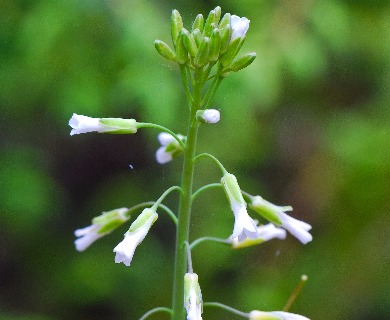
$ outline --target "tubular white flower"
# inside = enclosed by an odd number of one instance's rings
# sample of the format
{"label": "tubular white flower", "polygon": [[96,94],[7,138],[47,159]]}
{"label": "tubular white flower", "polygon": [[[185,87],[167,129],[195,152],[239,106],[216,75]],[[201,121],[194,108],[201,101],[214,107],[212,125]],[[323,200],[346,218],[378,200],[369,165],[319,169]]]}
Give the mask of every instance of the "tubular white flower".
{"label": "tubular white flower", "polygon": [[[163,132],[158,135],[158,139],[161,145],[162,146],[158,148],[156,152],[156,161],[161,164],[164,164],[170,162],[173,158],[177,156],[183,152],[183,149],[176,139],[171,135],[169,133]],[[185,137],[179,134],[176,136],[178,136],[180,140],[185,141]]]}
{"label": "tubular white flower", "polygon": [[218,110],[214,109],[207,109],[205,110],[198,110],[197,112],[197,116],[199,120],[205,123],[210,124],[214,124],[220,121],[220,113]]}
{"label": "tubular white flower", "polygon": [[267,201],[260,196],[256,196],[252,198],[250,205],[252,209],[274,224],[282,227],[288,231],[302,243],[306,244],[312,240],[312,235],[308,231],[312,228],[310,224],[296,219],[286,214],[285,211],[292,211],[292,207],[288,206],[284,207],[275,205]]}
{"label": "tubular white flower", "polygon": [[72,117],[69,122],[69,124],[72,128],[70,135],[80,134],[84,133],[95,132],[103,133],[101,132],[122,134],[135,133],[137,132],[137,124],[136,120],[132,119],[112,118],[93,118],[86,116],[82,115],[78,115],[74,113]]}
{"label": "tubular white flower", "polygon": [[246,204],[242,196],[241,191],[235,176],[229,173],[227,173],[222,177],[221,181],[231,206],[231,208],[235,217],[235,220],[233,232],[230,238],[236,238],[237,236],[239,242],[244,241],[247,237],[253,239],[258,239],[258,233],[256,225],[253,219],[249,217],[246,208]]}
{"label": "tubular white flower", "polygon": [[241,18],[235,15],[231,15],[231,27],[232,29],[231,42],[235,40],[237,38],[243,38],[245,35],[249,28],[250,20],[249,20],[245,17]]}
{"label": "tubular white flower", "polygon": [[201,313],[202,315],[202,296],[200,287],[198,281],[198,275],[194,273],[186,273],[184,279],[184,306],[187,312],[187,320],[202,320]]}
{"label": "tubular white flower", "polygon": [[75,236],[79,238],[74,242],[77,251],[81,252],[85,250],[93,243],[97,240],[104,236],[108,234],[128,220],[130,218],[126,214],[129,210],[126,208],[120,208],[108,212],[104,212],[101,216],[95,217],[92,221],[92,225],[84,228],[75,230]]}
{"label": "tubular white flower", "polygon": [[158,214],[154,210],[147,208],[142,211],[142,212],[132,224],[129,229],[124,236],[124,240],[117,245],[113,250],[116,254],[115,259],[115,263],[119,263],[123,262],[126,266],[130,266],[136,247],[143,241],[152,225],[158,218]]}
{"label": "tubular white flower", "polygon": [[262,225],[257,227],[258,235],[258,239],[248,239],[248,238],[241,242],[238,242],[237,238],[235,238],[231,240],[233,248],[237,249],[240,248],[247,247],[263,243],[264,242],[277,238],[282,240],[286,238],[286,232],[284,229],[275,227],[272,223],[268,223],[270,224]]}
{"label": "tubular white flower", "polygon": [[310,320],[309,318],[296,314],[286,312],[278,311],[269,312],[255,311],[251,311],[249,314],[249,320]]}

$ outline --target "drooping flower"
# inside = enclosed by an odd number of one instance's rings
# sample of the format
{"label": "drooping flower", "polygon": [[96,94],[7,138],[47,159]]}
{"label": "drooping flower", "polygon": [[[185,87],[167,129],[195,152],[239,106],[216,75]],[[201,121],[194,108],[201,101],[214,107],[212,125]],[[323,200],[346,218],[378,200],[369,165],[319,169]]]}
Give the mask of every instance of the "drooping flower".
{"label": "drooping flower", "polygon": [[312,241],[312,235],[308,231],[312,228],[310,224],[294,218],[290,216],[285,213],[287,211],[292,211],[292,206],[277,206],[267,201],[260,196],[251,197],[251,201],[250,205],[252,209],[277,226],[281,226],[288,231],[302,243],[305,244]]}
{"label": "drooping flower", "polygon": [[137,124],[136,120],[132,119],[112,118],[94,118],[82,115],[79,115],[74,113],[72,117],[69,122],[69,124],[72,128],[70,135],[86,133],[93,132],[122,134],[137,133]]}
{"label": "drooping flower", "polygon": [[100,238],[108,234],[131,218],[127,214],[129,209],[125,208],[119,208],[108,212],[104,212],[101,216],[95,217],[92,221],[92,225],[84,228],[75,230],[75,236],[79,238],[74,242],[75,244],[76,250],[81,252],[85,250],[93,243]]}
{"label": "drooping flower", "polygon": [[238,242],[237,238],[232,239],[232,246],[237,249],[240,248],[247,247],[263,243],[264,242],[277,238],[282,240],[286,238],[286,232],[284,229],[275,227],[272,223],[268,223],[270,224],[262,225],[257,227],[258,234],[258,238],[256,239],[250,239],[248,238],[241,242]]}
{"label": "drooping flower", "polygon": [[[164,132],[163,132],[158,135],[158,139],[161,145],[161,146],[156,152],[156,159],[158,163],[163,164],[170,162],[173,158],[179,155],[183,152],[183,148],[182,147],[179,143],[173,136],[168,133]],[[186,138],[185,136],[178,134],[179,139],[184,142]]]}
{"label": "drooping flower", "polygon": [[205,110],[199,110],[197,111],[197,115],[198,119],[204,123],[210,124],[214,124],[220,121],[220,113],[218,110],[214,109],[207,109]]}
{"label": "drooping flower", "polygon": [[251,311],[249,314],[249,320],[310,320],[309,318],[296,314],[286,312],[278,311],[269,312],[257,311]]}
{"label": "drooping flower", "polygon": [[230,238],[236,238],[237,236],[239,242],[244,241],[247,237],[253,239],[258,239],[258,233],[256,224],[252,218],[248,214],[246,208],[246,203],[243,198],[241,191],[236,178],[233,174],[227,173],[222,177],[221,182],[230,203],[231,208],[235,217],[235,220],[233,232]]}
{"label": "drooping flower", "polygon": [[248,30],[249,28],[250,20],[249,20],[245,17],[241,18],[235,15],[231,15],[231,27],[232,31],[231,40],[232,43],[236,38],[243,38]]}
{"label": "drooping flower", "polygon": [[136,247],[143,241],[152,225],[158,218],[158,214],[152,209],[146,208],[142,212],[132,224],[129,229],[124,236],[124,240],[117,245],[113,250],[116,254],[115,259],[115,263],[119,263],[123,262],[126,266],[130,266]]}
{"label": "drooping flower", "polygon": [[198,280],[198,275],[194,273],[186,273],[184,279],[184,306],[187,312],[187,320],[202,320],[201,314],[203,313],[202,306],[202,296],[201,291]]}

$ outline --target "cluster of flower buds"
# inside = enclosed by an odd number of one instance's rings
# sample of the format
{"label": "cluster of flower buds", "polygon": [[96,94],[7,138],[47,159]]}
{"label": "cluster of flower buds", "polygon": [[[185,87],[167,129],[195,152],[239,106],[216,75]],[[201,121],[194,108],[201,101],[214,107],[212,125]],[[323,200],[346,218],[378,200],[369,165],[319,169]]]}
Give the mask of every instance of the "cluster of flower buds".
{"label": "cluster of flower buds", "polygon": [[155,41],[155,46],[158,52],[165,58],[176,62],[183,65],[186,64],[196,68],[201,68],[205,66],[209,63],[213,65],[219,61],[225,74],[230,71],[238,71],[246,67],[252,63],[256,57],[255,53],[251,52],[237,58],[236,57],[244,42],[246,33],[249,27],[250,22],[246,17],[241,18],[235,15],[227,13],[221,18],[221,9],[218,5],[213,11],[212,9],[205,20],[202,14],[197,15],[192,25],[191,31],[184,28],[182,18],[180,14],[177,10],[173,10],[171,18],[171,32],[174,49],[173,51],[165,42],[158,40]]}

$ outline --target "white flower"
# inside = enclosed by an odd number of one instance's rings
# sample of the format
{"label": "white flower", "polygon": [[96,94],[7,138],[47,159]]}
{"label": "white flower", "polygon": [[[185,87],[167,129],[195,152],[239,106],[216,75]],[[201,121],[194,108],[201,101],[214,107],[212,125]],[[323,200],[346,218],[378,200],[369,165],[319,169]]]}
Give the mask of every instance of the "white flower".
{"label": "white flower", "polygon": [[81,252],[85,250],[93,243],[97,240],[107,234],[105,233],[100,233],[99,235],[98,231],[101,227],[96,225],[93,225],[80,229],[75,230],[74,235],[80,239],[75,240],[75,246],[77,251]]}
{"label": "white flower", "polygon": [[258,239],[246,239],[242,242],[238,242],[237,238],[231,239],[233,248],[241,248],[259,244],[273,239],[277,238],[282,240],[286,238],[286,232],[284,229],[275,227],[272,223],[268,223],[270,224],[262,225],[257,227],[258,235]]}
{"label": "white flower", "polygon": [[306,244],[312,240],[312,235],[308,231],[312,228],[310,224],[296,219],[286,214],[285,211],[291,211],[292,207],[288,206],[284,207],[275,205],[258,196],[253,197],[250,205],[252,208],[254,210],[267,219],[271,222],[277,225],[282,227],[288,231],[300,241],[301,243]]}
{"label": "white flower", "polygon": [[75,230],[75,236],[80,239],[75,240],[75,244],[76,250],[81,252],[85,250],[93,243],[100,238],[106,235],[128,220],[130,218],[126,214],[129,210],[126,208],[120,208],[108,212],[104,212],[101,216],[95,217],[92,221],[92,225],[84,228]]}
{"label": "white flower", "polygon": [[231,208],[235,217],[235,220],[233,232],[230,238],[236,238],[237,236],[239,242],[244,241],[247,237],[253,239],[258,239],[258,233],[256,225],[253,219],[249,217],[246,208],[246,204],[242,196],[241,191],[235,176],[229,173],[227,173],[222,177],[221,181],[231,206]]}
{"label": "white flower", "polygon": [[249,320],[310,320],[309,318],[296,314],[285,312],[278,311],[268,312],[257,311],[253,311],[249,313]]}
{"label": "white flower", "polygon": [[235,15],[231,15],[231,27],[232,29],[231,42],[235,40],[237,38],[243,38],[249,28],[250,20],[244,17],[241,18]]}
{"label": "white flower", "polygon": [[[176,139],[171,135],[169,133],[163,132],[158,135],[158,139],[161,145],[161,146],[156,152],[156,159],[158,163],[163,164],[170,162],[173,158],[174,157],[182,153],[183,149]],[[179,134],[176,136],[178,136],[180,140],[185,141],[185,137]]]}
{"label": "white flower", "polygon": [[198,275],[194,273],[186,273],[184,279],[184,306],[187,312],[187,320],[202,320],[201,313],[202,315],[202,299],[201,290],[198,281]]}
{"label": "white flower", "polygon": [[72,128],[70,135],[92,132],[102,132],[122,134],[135,133],[137,132],[137,124],[136,120],[132,119],[112,118],[93,118],[86,116],[82,115],[78,115],[74,113],[72,117],[69,122],[69,124]]}
{"label": "white flower", "polygon": [[82,115],[78,115],[74,113],[72,117],[69,122],[69,124],[72,128],[70,135],[72,135],[91,132],[103,132],[105,128],[102,124],[100,124],[99,118],[93,118],[86,116]]}
{"label": "white flower", "polygon": [[143,210],[143,211],[132,224],[129,229],[124,236],[124,240],[117,245],[113,250],[116,254],[115,259],[115,263],[119,263],[123,262],[126,266],[130,266],[136,247],[141,243],[146,236],[152,224],[156,221],[158,217],[157,213],[153,210],[148,208]]}
{"label": "white flower", "polygon": [[198,119],[203,122],[209,124],[214,124],[220,121],[220,113],[218,110],[214,109],[207,109],[205,110],[198,110],[197,113]]}

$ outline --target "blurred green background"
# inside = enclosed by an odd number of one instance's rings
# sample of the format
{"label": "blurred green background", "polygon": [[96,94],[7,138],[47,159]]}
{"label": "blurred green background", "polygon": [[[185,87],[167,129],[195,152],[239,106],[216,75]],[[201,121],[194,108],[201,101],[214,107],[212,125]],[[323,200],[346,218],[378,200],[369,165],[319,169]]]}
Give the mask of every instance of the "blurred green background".
{"label": "blurred green background", "polygon": [[[187,111],[177,68],[156,53],[152,42],[157,38],[170,43],[170,15],[173,7],[180,11],[188,28],[198,12],[206,14],[218,4],[224,11],[247,17],[252,21],[242,52],[257,51],[257,59],[250,67],[227,78],[222,84],[213,106],[221,109],[222,121],[216,125],[200,127],[199,151],[211,151],[236,175],[243,189],[253,194],[260,194],[276,204],[293,206],[295,216],[312,224],[314,241],[303,247],[293,236],[236,252],[220,244],[206,243],[193,251],[193,258],[205,301],[217,301],[245,310],[281,310],[301,275],[308,274],[309,281],[291,310],[314,319],[390,319],[390,243],[389,239],[390,177],[390,2],[383,0],[270,1],[246,0],[240,1],[82,0],[0,0],[0,220],[0,319],[137,319],[153,306],[170,306],[174,245],[174,229],[170,220],[162,214],[136,253],[130,268],[114,264],[113,248],[122,238],[126,227],[99,241],[82,254],[74,250],[73,230],[89,225],[92,218],[103,211],[156,199],[167,187],[180,182],[181,158],[162,167],[155,162],[154,154],[158,144],[155,130],[142,130],[134,136],[117,136],[90,134],[70,137],[67,123],[73,112],[95,117],[133,117],[145,122],[158,122],[181,134],[185,131]],[[226,238],[232,230],[233,217],[221,190],[211,190],[197,199],[194,207],[191,240],[207,234]],[[218,181],[220,173],[214,164],[204,161],[196,168],[197,185]],[[204,309],[204,319],[240,319],[221,310]],[[171,195],[166,203],[176,210],[176,196]],[[169,319],[166,315],[159,314],[150,319]]]}

